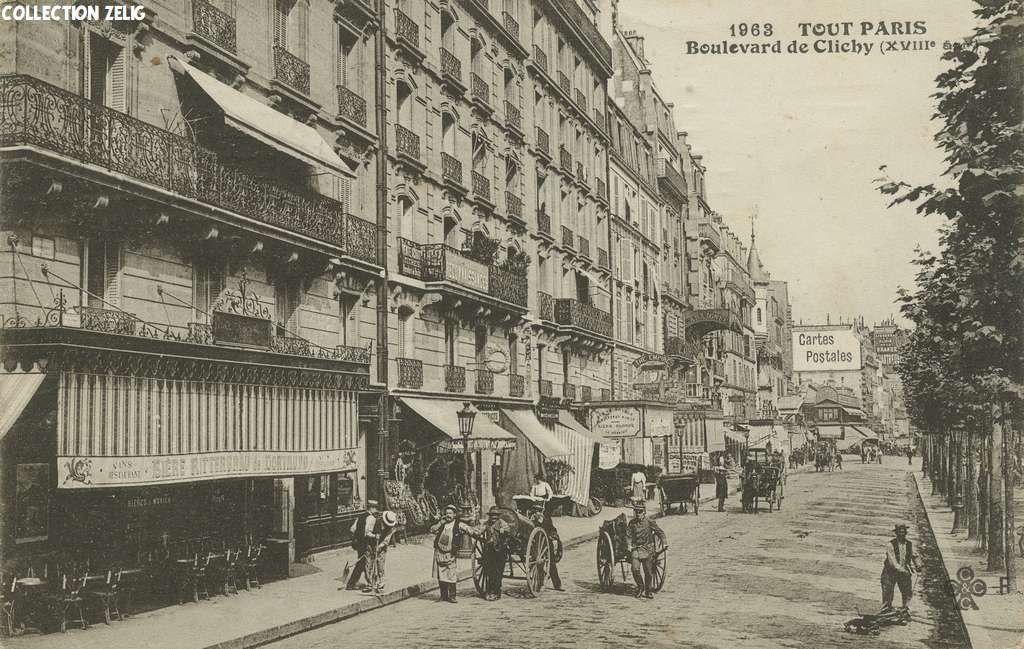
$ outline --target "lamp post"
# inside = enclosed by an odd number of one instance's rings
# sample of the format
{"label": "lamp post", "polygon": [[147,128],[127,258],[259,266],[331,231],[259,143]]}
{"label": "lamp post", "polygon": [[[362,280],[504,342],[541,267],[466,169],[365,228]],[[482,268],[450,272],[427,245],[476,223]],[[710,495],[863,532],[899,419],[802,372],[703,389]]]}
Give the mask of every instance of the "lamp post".
{"label": "lamp post", "polygon": [[472,433],[475,417],[479,411],[469,402],[464,402],[463,408],[457,412],[459,431],[462,437],[463,443],[464,475],[464,497],[468,502],[471,484],[469,472],[469,440]]}

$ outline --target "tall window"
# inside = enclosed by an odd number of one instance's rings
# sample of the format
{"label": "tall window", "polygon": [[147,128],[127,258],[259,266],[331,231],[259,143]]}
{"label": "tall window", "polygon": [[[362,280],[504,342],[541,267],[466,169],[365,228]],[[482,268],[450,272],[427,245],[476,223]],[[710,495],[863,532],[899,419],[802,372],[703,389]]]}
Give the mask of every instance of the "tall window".
{"label": "tall window", "polygon": [[98,34],[90,32],[87,36],[85,51],[86,90],[90,99],[97,103],[123,112],[127,110],[127,58],[124,47]]}
{"label": "tall window", "polygon": [[398,123],[405,128],[412,129],[413,123],[412,108],[413,110],[412,89],[405,81],[396,81],[396,103]]}
{"label": "tall window", "polygon": [[566,349],[562,349],[563,384],[570,384],[571,360],[570,350]]}
{"label": "tall window", "polygon": [[85,281],[83,283],[88,293],[85,302],[90,308],[115,309],[119,307],[121,302],[121,283],[124,261],[124,251],[119,242],[113,242],[100,239],[94,239],[86,242],[83,253]]}
{"label": "tall window", "polygon": [[482,367],[485,361],[486,348],[488,337],[488,331],[486,326],[481,325],[476,327],[474,332],[475,336],[475,356],[478,367]]}
{"label": "tall window", "polygon": [[454,366],[456,362],[457,326],[455,322],[446,319],[444,328],[445,342],[445,361],[447,365]]}
{"label": "tall window", "polygon": [[398,358],[412,358],[415,353],[414,346],[414,332],[413,325],[414,321],[412,309],[402,308],[398,312],[399,318],[398,353]]}
{"label": "tall window", "polygon": [[337,78],[337,85],[344,87],[357,92],[362,91],[361,74],[361,49],[357,47],[359,40],[343,30],[339,30],[339,35],[336,68]]}
{"label": "tall window", "polygon": [[308,6],[308,0],[275,0],[274,27],[273,41],[275,46],[283,49],[303,60],[307,60]]}
{"label": "tall window", "polygon": [[194,308],[193,318],[195,322],[209,323],[213,308],[220,296],[225,286],[226,270],[223,263],[216,262],[206,257],[196,262],[193,268],[193,296],[192,300]]}
{"label": "tall window", "polygon": [[517,375],[519,370],[518,365],[518,337],[514,334],[510,333],[508,336],[508,345],[509,371],[510,375]]}
{"label": "tall window", "polygon": [[355,297],[345,294],[339,295],[339,344],[350,346],[359,346],[359,302]]}
{"label": "tall window", "polygon": [[275,286],[275,302],[276,328],[278,336],[285,336],[294,337],[298,335],[300,309],[302,301],[302,287],[299,281],[291,279],[282,279]]}

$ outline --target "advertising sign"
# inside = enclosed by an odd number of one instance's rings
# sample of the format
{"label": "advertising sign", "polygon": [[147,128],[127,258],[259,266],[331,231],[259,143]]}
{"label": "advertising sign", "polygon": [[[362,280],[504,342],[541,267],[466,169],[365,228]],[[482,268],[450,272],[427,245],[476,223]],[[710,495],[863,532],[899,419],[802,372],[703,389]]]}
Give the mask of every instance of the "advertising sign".
{"label": "advertising sign", "polygon": [[589,429],[598,436],[613,437],[635,436],[639,434],[641,429],[641,413],[639,408],[633,407],[610,407],[606,408],[596,408],[591,413]]}
{"label": "advertising sign", "polygon": [[848,328],[828,331],[793,331],[792,339],[794,371],[836,371],[861,369],[861,350],[860,343],[853,331]]}
{"label": "advertising sign", "polygon": [[669,436],[674,434],[673,413],[671,410],[663,409],[648,409],[646,415],[645,437],[662,437]]}

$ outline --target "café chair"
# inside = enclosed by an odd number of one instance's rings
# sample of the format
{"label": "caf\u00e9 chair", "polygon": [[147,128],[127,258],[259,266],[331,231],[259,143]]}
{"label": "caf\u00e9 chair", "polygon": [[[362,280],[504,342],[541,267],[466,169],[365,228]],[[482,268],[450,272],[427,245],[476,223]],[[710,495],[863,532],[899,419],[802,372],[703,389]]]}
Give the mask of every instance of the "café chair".
{"label": "caf\u00e9 chair", "polygon": [[[88,628],[83,606],[84,602],[81,591],[87,580],[87,576],[75,577],[64,576],[61,589],[57,591],[48,597],[52,606],[60,615],[60,629],[62,633],[66,633],[68,623],[73,622],[80,625],[83,630]],[[68,617],[72,610],[76,613],[77,617]]]}
{"label": "caf\u00e9 chair", "polygon": [[247,555],[244,563],[245,589],[250,591],[250,586],[254,586],[257,588],[261,588],[259,577],[259,572],[261,564],[262,544],[248,547]]}
{"label": "caf\u00e9 chair", "polygon": [[14,598],[17,581],[17,577],[12,577],[10,587],[8,590],[6,579],[0,574],[0,633],[7,636],[13,636],[15,627],[14,608]]}
{"label": "caf\u00e9 chair", "polygon": [[102,610],[105,624],[110,625],[112,614],[116,615],[119,621],[123,619],[118,606],[118,598],[121,574],[120,570],[117,571],[108,571],[103,582],[104,574],[86,578],[88,582],[102,582],[87,587],[85,592],[89,598],[96,601]]}
{"label": "caf\u00e9 chair", "polygon": [[234,551],[227,549],[225,558],[223,580],[223,590],[225,595],[232,594],[238,594],[238,574],[241,555],[241,550]]}
{"label": "caf\u00e9 chair", "polygon": [[208,554],[203,558],[196,554],[191,570],[191,577],[193,596],[193,601],[198,602],[201,596],[210,599],[210,595],[207,583],[208,570],[210,562],[210,558]]}

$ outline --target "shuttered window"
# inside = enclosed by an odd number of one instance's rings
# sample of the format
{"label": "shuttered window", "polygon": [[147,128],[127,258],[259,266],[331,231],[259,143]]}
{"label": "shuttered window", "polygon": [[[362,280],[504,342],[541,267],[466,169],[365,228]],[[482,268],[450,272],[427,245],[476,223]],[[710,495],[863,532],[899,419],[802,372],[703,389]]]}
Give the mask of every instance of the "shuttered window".
{"label": "shuttered window", "polygon": [[85,286],[88,294],[86,302],[89,307],[107,309],[114,309],[120,306],[123,262],[123,248],[118,242],[111,242],[95,239],[87,242],[85,247],[84,262],[86,279]]}
{"label": "shuttered window", "polygon": [[86,91],[89,98],[95,102],[122,112],[127,112],[127,77],[125,48],[120,46],[97,34],[90,32],[86,41],[84,66],[87,71]]}
{"label": "shuttered window", "polygon": [[193,291],[194,321],[209,324],[213,309],[225,286],[225,270],[222,264],[203,261],[196,263],[193,272]]}
{"label": "shuttered window", "polygon": [[299,335],[299,317],[302,298],[302,292],[300,284],[293,280],[280,280],[275,289],[277,331],[277,335],[295,337]]}
{"label": "shuttered window", "polygon": [[274,30],[273,41],[275,46],[287,49],[288,43],[288,18],[291,8],[294,4],[294,0],[275,0],[274,22],[273,25]]}

